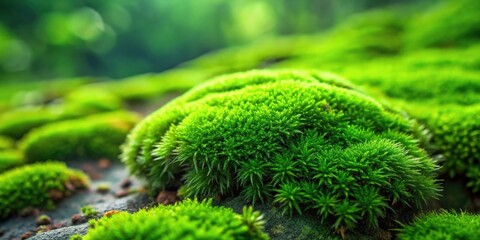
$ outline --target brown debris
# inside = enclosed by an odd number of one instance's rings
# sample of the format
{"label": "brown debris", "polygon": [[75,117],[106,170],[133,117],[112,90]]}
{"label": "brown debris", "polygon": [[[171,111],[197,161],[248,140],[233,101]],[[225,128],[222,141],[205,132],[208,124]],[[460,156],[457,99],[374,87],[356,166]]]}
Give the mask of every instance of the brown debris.
{"label": "brown debris", "polygon": [[27,239],[35,235],[35,233],[30,231],[28,231],[21,235],[20,239],[22,240]]}
{"label": "brown debris", "polygon": [[99,160],[97,164],[97,167],[102,170],[105,170],[111,167],[111,161],[109,159],[103,158]]}
{"label": "brown debris", "polygon": [[118,198],[122,198],[129,195],[131,192],[128,190],[122,189],[120,190],[115,193],[115,197]]}
{"label": "brown debris", "polygon": [[48,194],[50,199],[52,199],[52,201],[57,202],[58,202],[64,198],[64,193],[58,190],[53,189],[48,192]]}
{"label": "brown debris", "polygon": [[110,217],[116,214],[121,213],[121,211],[117,210],[111,210],[109,211],[108,211],[104,213],[104,217]]}
{"label": "brown debris", "polygon": [[123,189],[127,189],[131,187],[132,183],[132,181],[128,178],[125,179],[124,178],[120,184],[120,187]]}
{"label": "brown debris", "polygon": [[97,180],[101,179],[102,175],[100,174],[92,163],[84,163],[83,165],[82,163],[81,169],[93,180]]}
{"label": "brown debris", "polygon": [[84,216],[80,214],[74,214],[73,216],[72,214],[71,221],[73,225],[76,225],[81,224],[87,222],[87,218]]}
{"label": "brown debris", "polygon": [[176,191],[163,191],[159,193],[156,199],[156,202],[161,204],[163,205],[167,205],[172,204],[178,201],[179,201],[179,199]]}
{"label": "brown debris", "polygon": [[23,209],[19,212],[19,216],[24,217],[32,216],[36,216],[40,215],[40,210],[36,208],[30,207],[28,207]]}

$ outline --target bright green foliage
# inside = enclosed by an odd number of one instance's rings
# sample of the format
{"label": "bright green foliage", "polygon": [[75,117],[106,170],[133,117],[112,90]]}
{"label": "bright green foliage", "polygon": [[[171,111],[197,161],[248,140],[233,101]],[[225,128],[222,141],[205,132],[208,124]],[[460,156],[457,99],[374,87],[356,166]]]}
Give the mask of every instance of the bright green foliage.
{"label": "bright green foliage", "polygon": [[411,19],[406,39],[409,48],[416,49],[424,47],[453,47],[464,46],[475,42],[480,39],[480,18],[477,16],[480,11],[480,2],[476,0],[445,0],[440,2],[435,7],[424,13]]}
{"label": "bright green foliage", "polygon": [[[0,174],[0,219],[7,217],[12,214],[16,213],[27,207],[32,207],[46,209],[50,209],[54,207],[54,200],[57,201],[59,197],[63,197],[67,196],[76,189],[84,187],[88,185],[88,177],[82,173],[68,168],[62,163],[48,162],[50,163],[42,163],[23,166]],[[53,195],[57,199],[51,199]]]}
{"label": "bright green foliage", "polygon": [[139,119],[138,115],[128,112],[113,112],[104,114],[92,115],[85,118],[52,123],[33,130],[21,140],[20,146],[24,153],[26,161],[30,162],[43,161],[51,159],[57,159],[62,161],[66,161],[74,159],[96,159],[101,158],[116,159],[120,153],[119,146],[123,143],[128,132]]}
{"label": "bright green foliage", "polygon": [[19,108],[11,110],[0,115],[0,134],[8,136],[12,138],[19,139],[30,130],[34,128],[38,127],[47,123],[53,122],[61,119],[61,114],[62,110],[57,107],[29,107],[27,108]]}
{"label": "bright green foliage", "polygon": [[0,173],[1,173],[12,168],[22,165],[24,162],[22,154],[16,150],[0,150]]}
{"label": "bright green foliage", "polygon": [[330,74],[298,71],[253,71],[220,77],[195,88],[146,118],[130,134],[122,155],[124,161],[134,174],[146,178],[153,191],[181,187],[180,192],[187,197],[206,197],[240,195],[252,202],[260,201],[279,206],[284,213],[313,213],[336,229],[355,228],[357,222],[365,222],[372,226],[377,226],[380,219],[396,207],[417,206],[437,195],[438,186],[434,179],[436,166],[418,146],[418,142],[410,136],[414,130],[411,122],[395,112],[391,111],[367,96],[352,89],[348,83]]}
{"label": "bright green foliage", "polygon": [[459,175],[462,176],[467,176],[468,180],[467,186],[471,188],[473,192],[480,192],[480,104],[465,106],[448,105],[433,107],[410,107],[412,113],[425,122],[427,127],[432,132],[432,143],[436,153],[441,154],[444,158],[442,170],[446,171],[451,177]]}
{"label": "bright green foliage", "polygon": [[111,92],[125,101],[142,101],[154,98],[157,98],[168,92],[183,92],[214,75],[210,70],[200,69],[177,68],[175,69],[156,74],[147,74],[139,75],[124,79],[115,81],[105,82],[94,85],[95,86]]}
{"label": "bright green foliage", "polygon": [[63,99],[48,105],[43,106],[29,107],[13,109],[4,113],[0,114],[0,134],[8,136],[12,138],[19,139],[31,130],[49,123],[88,116],[87,115],[121,109],[122,105],[118,97],[106,91],[84,87],[70,93]]}
{"label": "bright green foliage", "polygon": [[0,134],[0,151],[2,150],[9,149],[13,148],[14,144],[15,144],[13,139],[8,138],[10,137],[2,136]]}
{"label": "bright green foliage", "polygon": [[66,112],[77,113],[81,113],[85,115],[92,113],[104,112],[118,110],[122,108],[122,103],[120,99],[112,93],[102,89],[95,87],[95,85],[89,85],[79,88],[65,96],[66,108]]}
{"label": "bright green foliage", "polygon": [[[428,50],[395,58],[374,60],[369,62],[352,66],[348,66],[336,70],[346,77],[356,83],[368,85],[371,88],[378,88],[384,94],[390,98],[402,99],[412,102],[417,102],[435,104],[457,104],[466,105],[480,103],[480,75],[477,69],[480,64],[480,44],[467,49],[443,51],[437,50]],[[331,70],[335,70],[333,66]]]}
{"label": "bright green foliage", "polygon": [[440,213],[431,213],[418,218],[410,225],[404,227],[398,237],[399,240],[452,240],[456,239],[469,240],[475,240],[480,239],[480,216],[466,213],[444,212]]}
{"label": "bright green foliage", "polygon": [[211,201],[186,200],[166,207],[162,205],[148,210],[141,210],[133,214],[126,212],[122,212],[109,217],[105,217],[93,223],[93,226],[83,238],[84,240],[109,239],[113,240],[120,239],[138,239],[147,240],[176,239],[230,239],[235,240],[246,239],[269,239],[267,235],[263,232],[263,222],[261,214],[252,210],[252,208],[245,208],[242,214],[236,214],[230,208],[216,207],[211,205]]}
{"label": "bright green foliage", "polygon": [[83,206],[81,209],[82,214],[84,214],[86,218],[90,219],[93,218],[98,217],[96,216],[100,213],[97,210],[90,205],[85,205],[87,206]]}

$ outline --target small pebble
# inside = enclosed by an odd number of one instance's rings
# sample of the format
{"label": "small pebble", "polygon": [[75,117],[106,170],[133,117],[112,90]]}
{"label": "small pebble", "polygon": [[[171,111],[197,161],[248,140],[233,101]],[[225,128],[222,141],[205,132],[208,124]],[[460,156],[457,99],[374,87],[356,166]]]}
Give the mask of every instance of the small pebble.
{"label": "small pebble", "polygon": [[97,164],[98,168],[102,169],[103,170],[108,169],[111,165],[111,163],[109,159],[103,158],[104,159],[100,159]]}
{"label": "small pebble", "polygon": [[120,187],[123,189],[128,189],[130,186],[131,188],[132,182],[130,179],[126,178],[127,179],[122,180],[121,184],[120,182]]}
{"label": "small pebble", "polygon": [[122,198],[129,195],[131,192],[128,190],[122,189],[120,190],[115,193],[115,197],[120,198]]}
{"label": "small pebble", "polygon": [[52,223],[52,219],[47,215],[44,215],[44,214],[37,217],[36,222],[35,220],[37,226],[48,225],[50,225]]}
{"label": "small pebble", "polygon": [[72,214],[71,221],[73,225],[76,225],[81,224],[86,222],[88,221],[86,217],[80,214],[74,214],[73,216]]}
{"label": "small pebble", "polygon": [[161,204],[166,205],[172,204],[178,201],[179,201],[179,199],[176,191],[163,191],[159,193],[156,199],[156,202]]}
{"label": "small pebble", "polygon": [[57,229],[65,227],[65,223],[61,222],[57,223],[53,225],[53,229]]}
{"label": "small pebble", "polygon": [[21,238],[21,240],[27,239],[35,235],[34,234],[34,233],[30,231],[28,232],[24,232],[26,233],[22,234],[20,238]]}
{"label": "small pebble", "polygon": [[108,193],[110,190],[110,185],[107,183],[99,183],[96,187],[96,191],[99,193],[104,194]]}

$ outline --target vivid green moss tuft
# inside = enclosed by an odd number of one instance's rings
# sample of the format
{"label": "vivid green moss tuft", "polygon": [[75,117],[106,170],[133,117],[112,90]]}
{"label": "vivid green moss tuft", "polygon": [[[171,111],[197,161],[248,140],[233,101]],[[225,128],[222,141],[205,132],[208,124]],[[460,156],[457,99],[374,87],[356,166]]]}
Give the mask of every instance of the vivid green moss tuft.
{"label": "vivid green moss tuft", "polygon": [[9,149],[13,148],[15,144],[14,140],[8,137],[4,136],[1,136],[0,134],[0,151],[2,150]]}
{"label": "vivid green moss tuft", "polygon": [[44,209],[50,209],[54,207],[54,203],[71,194],[76,189],[83,188],[89,184],[88,177],[82,173],[68,168],[62,163],[48,162],[50,163],[41,163],[23,166],[0,174],[0,219],[5,218],[22,210],[28,207],[32,207]]}
{"label": "vivid green moss tuft", "polygon": [[65,161],[77,159],[88,159],[95,160],[100,158],[117,159],[120,152],[119,146],[123,143],[128,132],[139,119],[136,114],[128,112],[113,112],[102,114],[94,115],[84,118],[53,123],[36,129],[31,132],[22,139],[20,143],[20,147],[24,153],[26,161],[30,162],[43,161],[54,159]]}
{"label": "vivid green moss tuft", "polygon": [[480,216],[466,213],[442,212],[444,213],[431,213],[416,219],[411,225],[404,227],[398,237],[399,240],[427,240],[450,239],[475,240],[480,239]]}
{"label": "vivid green moss tuft", "polygon": [[85,240],[108,239],[145,239],[143,240],[158,239],[230,239],[235,240],[246,239],[269,239],[267,235],[263,232],[263,222],[262,217],[259,212],[255,212],[250,208],[245,208],[242,214],[235,214],[232,209],[212,206],[210,201],[186,200],[175,205],[165,206],[162,205],[148,210],[144,210],[131,214],[127,212],[122,212],[109,217],[104,217],[93,223],[87,234],[82,238]]}
{"label": "vivid green moss tuft", "polygon": [[13,168],[24,164],[23,156],[22,155],[19,151],[15,150],[0,150],[0,173]]}
{"label": "vivid green moss tuft", "polygon": [[90,205],[86,205],[81,208],[81,211],[84,216],[89,219],[96,218],[99,214],[98,210],[97,210]]}
{"label": "vivid green moss tuft", "polygon": [[356,228],[359,222],[375,228],[380,220],[399,207],[419,206],[429,199],[437,195],[438,187],[435,178],[436,165],[418,145],[417,141],[411,136],[414,131],[412,122],[401,115],[388,109],[369,97],[353,89],[349,83],[330,74],[296,71],[253,71],[220,77],[197,87],[149,116],[134,129],[129,136],[122,153],[123,160],[134,174],[146,178],[153,191],[178,188],[182,196],[203,198],[240,195],[253,203],[259,201],[279,206],[284,213],[311,213],[337,230]]}

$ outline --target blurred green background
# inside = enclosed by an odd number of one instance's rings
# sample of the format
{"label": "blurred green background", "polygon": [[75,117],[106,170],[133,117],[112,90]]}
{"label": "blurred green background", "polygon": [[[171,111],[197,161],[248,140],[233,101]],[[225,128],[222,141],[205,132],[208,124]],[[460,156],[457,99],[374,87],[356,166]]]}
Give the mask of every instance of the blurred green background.
{"label": "blurred green background", "polygon": [[225,47],[245,44],[253,41],[277,36],[314,33],[330,28],[352,14],[373,8],[414,2],[427,4],[436,1],[422,0],[246,0],[148,0],[128,1],[124,0],[110,1],[86,0],[82,1],[30,0],[1,0],[0,5],[0,80],[29,80],[61,78],[76,76],[105,76],[111,78],[121,78],[147,72],[159,72],[213,50]]}

